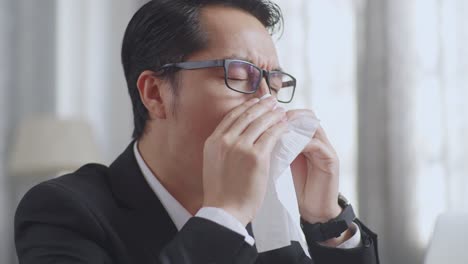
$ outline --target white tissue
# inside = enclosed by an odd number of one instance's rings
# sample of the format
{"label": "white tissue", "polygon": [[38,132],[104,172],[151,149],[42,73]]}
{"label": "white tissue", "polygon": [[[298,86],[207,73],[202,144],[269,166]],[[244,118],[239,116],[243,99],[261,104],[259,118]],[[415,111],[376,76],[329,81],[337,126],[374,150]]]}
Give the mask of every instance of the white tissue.
{"label": "white tissue", "polygon": [[[291,174],[290,165],[310,141],[319,125],[319,120],[305,116],[289,122],[289,131],[282,136],[274,148],[271,157],[269,181],[264,201],[255,218],[252,222],[252,226],[258,252],[263,252],[291,245],[291,241],[299,241],[307,255],[308,250],[299,226],[299,219],[293,218],[288,210],[298,212],[296,196]],[[286,209],[288,204],[294,204],[296,208],[290,208]],[[262,99],[270,96],[268,94],[260,99]]]}

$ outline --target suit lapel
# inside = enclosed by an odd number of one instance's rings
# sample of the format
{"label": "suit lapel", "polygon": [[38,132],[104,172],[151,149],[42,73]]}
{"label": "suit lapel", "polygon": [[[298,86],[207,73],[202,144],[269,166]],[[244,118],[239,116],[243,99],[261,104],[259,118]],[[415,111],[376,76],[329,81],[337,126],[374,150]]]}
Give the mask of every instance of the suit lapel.
{"label": "suit lapel", "polygon": [[158,252],[176,235],[177,229],[163,206],[155,194],[147,183],[137,163],[133,150],[134,141],[127,148],[110,166],[110,183],[114,196],[121,206],[120,220],[116,220],[118,231],[134,259],[144,263],[148,261],[153,261]]}

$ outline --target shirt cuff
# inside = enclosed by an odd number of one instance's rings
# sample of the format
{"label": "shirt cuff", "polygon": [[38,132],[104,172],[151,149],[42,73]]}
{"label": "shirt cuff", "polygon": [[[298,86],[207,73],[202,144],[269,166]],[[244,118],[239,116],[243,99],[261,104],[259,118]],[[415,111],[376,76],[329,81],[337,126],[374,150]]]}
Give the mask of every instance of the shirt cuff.
{"label": "shirt cuff", "polygon": [[239,220],[238,220],[233,216],[224,210],[220,208],[210,207],[203,207],[197,212],[195,216],[203,218],[212,221],[233,231],[245,237],[245,242],[252,246],[254,245],[255,241],[253,237],[249,235],[246,229]]}
{"label": "shirt cuff", "polygon": [[350,227],[351,231],[354,232],[353,236],[346,241],[341,244],[337,246],[337,248],[344,249],[349,249],[353,248],[360,247],[362,243],[361,238],[361,232],[359,227],[354,223],[352,223],[352,225]]}

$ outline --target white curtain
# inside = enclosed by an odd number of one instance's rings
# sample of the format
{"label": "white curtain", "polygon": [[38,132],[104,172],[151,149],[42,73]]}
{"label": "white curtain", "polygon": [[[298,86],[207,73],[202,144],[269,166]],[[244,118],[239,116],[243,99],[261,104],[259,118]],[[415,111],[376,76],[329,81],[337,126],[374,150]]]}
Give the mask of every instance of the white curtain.
{"label": "white curtain", "polygon": [[109,164],[126,146],[130,142],[132,126],[132,114],[131,105],[120,59],[120,50],[125,28],[134,12],[139,6],[135,1],[123,0],[102,0],[98,1],[90,0],[77,1],[73,0],[58,0],[57,5],[57,44],[56,113],[61,117],[78,117],[89,121],[93,126],[105,163]]}
{"label": "white curtain", "polygon": [[0,57],[3,57],[0,61],[0,238],[9,238],[0,240],[0,263],[8,263],[10,255],[9,252],[11,249],[11,235],[9,223],[11,223],[10,218],[9,194],[7,191],[7,178],[5,162],[7,140],[6,139],[8,120],[9,106],[7,98],[7,88],[11,83],[9,61],[10,61],[9,52],[12,46],[12,42],[6,40],[11,39],[13,26],[11,21],[12,17],[7,10],[10,10],[10,3],[4,0],[0,0],[0,40]]}
{"label": "white curtain", "polygon": [[278,1],[284,12],[286,25],[284,37],[278,42],[283,66],[299,77],[298,94],[292,107],[308,107],[316,111],[339,154],[342,161],[341,190],[350,197],[352,202],[359,205],[359,216],[378,233],[382,263],[422,263],[425,249],[429,240],[437,215],[448,210],[468,211],[468,200],[462,195],[468,192],[468,89],[468,2],[463,0],[380,0],[358,1],[332,0],[310,0]]}
{"label": "white curtain", "polygon": [[[7,161],[16,126],[23,119],[32,115],[53,114],[62,117],[78,117],[88,120],[93,126],[102,154],[104,163],[109,163],[123,150],[130,140],[132,115],[120,60],[120,48],[124,30],[132,14],[138,6],[135,1],[125,0],[76,1],[72,0],[0,0],[0,108],[0,238],[0,263],[15,263],[15,254],[13,242],[13,220],[17,199],[15,179],[8,174]],[[32,183],[38,179],[31,178]]]}
{"label": "white curtain", "polygon": [[53,112],[53,100],[55,93],[53,83],[55,71],[55,65],[51,62],[54,58],[54,39],[55,31],[53,26],[55,21],[54,10],[55,5],[53,0],[36,1],[32,0],[0,0],[0,58],[0,117],[0,238],[0,263],[14,263],[13,228],[13,220],[17,197],[15,179],[9,174],[7,164],[9,149],[14,136],[16,124],[22,119],[31,114],[49,114]]}

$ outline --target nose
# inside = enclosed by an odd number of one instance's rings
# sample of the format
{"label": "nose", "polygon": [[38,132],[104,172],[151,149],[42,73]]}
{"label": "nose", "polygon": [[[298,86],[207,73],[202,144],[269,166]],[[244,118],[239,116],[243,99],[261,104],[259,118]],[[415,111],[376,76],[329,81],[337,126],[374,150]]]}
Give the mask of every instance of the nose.
{"label": "nose", "polygon": [[256,92],[257,97],[260,98],[264,97],[266,94],[270,94],[270,91],[265,78],[263,78],[257,91]]}

